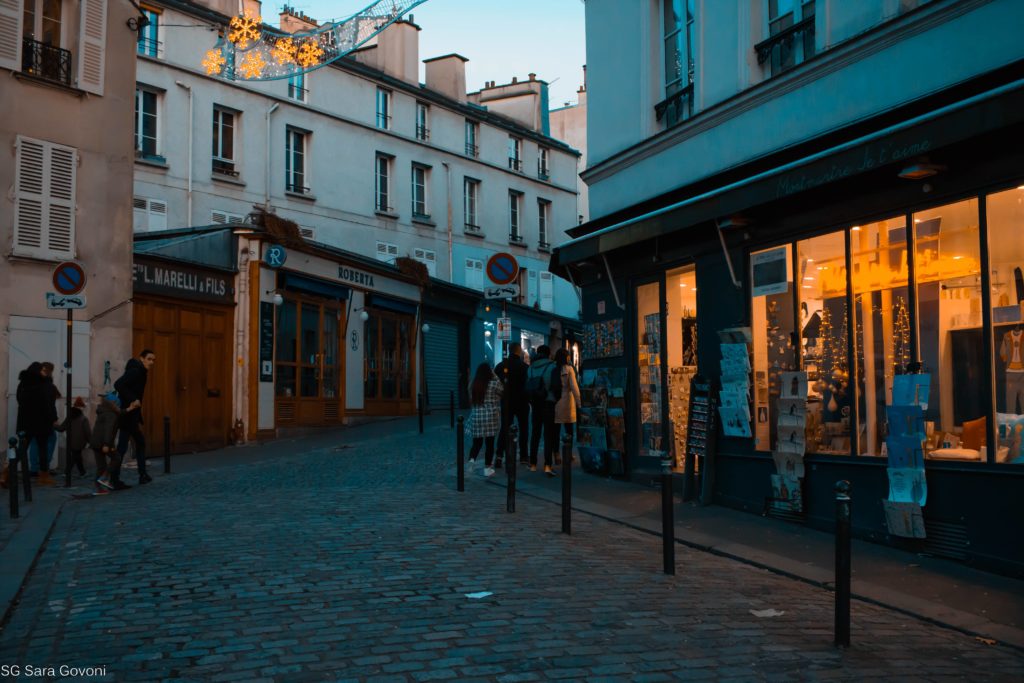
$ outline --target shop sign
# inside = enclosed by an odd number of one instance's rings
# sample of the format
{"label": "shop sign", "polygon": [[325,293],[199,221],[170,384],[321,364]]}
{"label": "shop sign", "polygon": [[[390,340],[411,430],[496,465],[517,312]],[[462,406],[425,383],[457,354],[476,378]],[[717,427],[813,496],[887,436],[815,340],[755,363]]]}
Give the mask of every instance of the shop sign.
{"label": "shop sign", "polygon": [[501,341],[510,341],[512,337],[512,323],[511,318],[503,317],[497,319],[497,338]]}
{"label": "shop sign", "polygon": [[520,286],[516,283],[505,285],[501,285],[485,287],[484,294],[484,299],[505,299],[518,297],[520,293]]}
{"label": "shop sign", "polygon": [[136,261],[133,265],[133,291],[137,293],[145,293],[231,304],[234,300],[234,290],[232,284],[233,275],[211,271],[180,263],[162,263],[146,261]]}
{"label": "shop sign", "polygon": [[270,245],[266,250],[264,259],[266,264],[272,268],[277,268],[283,266],[287,259],[287,253],[284,247],[277,245]]}
{"label": "shop sign", "polygon": [[933,143],[928,139],[902,141],[891,140],[865,146],[862,151],[853,151],[843,155],[824,167],[815,166],[812,172],[803,171],[791,173],[780,178],[776,190],[776,198],[804,191],[874,169],[884,165],[908,160],[926,153],[932,149]]}
{"label": "shop sign", "polygon": [[260,302],[259,340],[260,382],[273,382],[274,324],[275,316],[275,305],[270,302]]}
{"label": "shop sign", "polygon": [[343,281],[364,287],[374,288],[374,278],[372,274],[361,271],[345,266],[338,266],[338,277]]}
{"label": "shop sign", "polygon": [[751,255],[750,259],[751,267],[752,297],[784,293],[788,291],[789,275],[789,245],[779,247]]}

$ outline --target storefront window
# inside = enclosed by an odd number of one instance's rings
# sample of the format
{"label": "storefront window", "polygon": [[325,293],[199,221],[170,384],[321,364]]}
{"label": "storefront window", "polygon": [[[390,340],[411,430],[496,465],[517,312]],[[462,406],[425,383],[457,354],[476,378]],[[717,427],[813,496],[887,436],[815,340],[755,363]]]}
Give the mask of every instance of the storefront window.
{"label": "storefront window", "polygon": [[[781,373],[799,369],[799,345],[795,343],[797,324],[794,308],[793,276],[791,270],[791,249],[789,244],[751,253],[752,288],[752,315],[751,322],[756,416],[755,446],[758,451],[771,451],[776,438],[778,422],[778,403],[781,393]],[[808,314],[803,317],[812,337],[803,341],[816,348],[821,316],[820,311],[816,318]],[[810,262],[810,272],[817,274]]]}
{"label": "storefront window", "polygon": [[293,398],[296,394],[296,371],[295,364],[297,357],[297,326],[298,302],[287,298],[280,308],[277,326],[276,352],[275,395],[284,398]]}
{"label": "storefront window", "polygon": [[893,377],[904,372],[912,357],[910,326],[906,221],[901,217],[851,227],[851,246],[852,280],[854,296],[855,337],[858,373],[859,419],[859,449],[861,455],[882,456],[885,436],[886,406],[892,404]]}
{"label": "storefront window", "polygon": [[661,457],[663,446],[663,434],[661,418],[661,335],[659,293],[660,283],[651,283],[637,287],[637,312],[639,383],[640,433],[639,456],[644,457]]}
{"label": "storefront window", "polygon": [[987,218],[992,290],[991,298],[995,373],[995,393],[998,447],[994,457],[996,462],[1024,464],[1024,346],[1024,238],[1024,185],[1014,189],[991,195],[987,199]]}
{"label": "storefront window", "polygon": [[980,249],[977,200],[972,199],[914,214],[918,336],[922,371],[930,376],[930,389],[925,417],[927,435],[926,458],[980,461],[986,425],[988,405],[983,388],[985,357],[981,326],[981,294]]}
{"label": "storefront window", "polygon": [[667,320],[666,341],[667,346],[669,415],[675,453],[674,467],[682,470],[685,453],[691,380],[697,371],[697,294],[695,266],[689,266],[666,273]]}
{"label": "storefront window", "polygon": [[411,400],[413,391],[412,359],[416,342],[411,333],[414,328],[413,317],[403,314],[385,311],[368,311],[370,315],[364,327],[365,346],[364,397],[368,399],[391,400]]}

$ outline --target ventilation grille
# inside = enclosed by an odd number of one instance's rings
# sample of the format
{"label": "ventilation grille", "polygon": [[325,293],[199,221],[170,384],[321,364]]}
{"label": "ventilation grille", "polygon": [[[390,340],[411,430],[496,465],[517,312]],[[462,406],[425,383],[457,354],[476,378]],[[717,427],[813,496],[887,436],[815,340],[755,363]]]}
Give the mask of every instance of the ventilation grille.
{"label": "ventilation grille", "polygon": [[801,512],[796,512],[789,510],[778,508],[773,504],[769,503],[766,510],[766,516],[797,524],[805,524],[805,515]]}
{"label": "ventilation grille", "polygon": [[969,543],[966,526],[963,522],[950,522],[926,520],[926,530],[927,534],[924,549],[927,554],[957,560],[966,560],[968,555]]}
{"label": "ventilation grille", "polygon": [[286,403],[282,402],[277,404],[277,418],[279,422],[295,422],[295,403]]}
{"label": "ventilation grille", "polygon": [[329,401],[324,403],[324,417],[325,421],[338,421],[339,417],[339,402],[335,401]]}

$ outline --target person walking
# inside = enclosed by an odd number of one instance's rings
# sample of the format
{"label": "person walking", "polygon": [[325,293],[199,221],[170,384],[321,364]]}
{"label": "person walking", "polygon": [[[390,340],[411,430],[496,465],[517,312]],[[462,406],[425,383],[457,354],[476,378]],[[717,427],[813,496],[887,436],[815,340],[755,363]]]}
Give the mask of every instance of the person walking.
{"label": "person walking", "polygon": [[121,461],[127,451],[129,443],[133,441],[140,485],[153,481],[146,471],[145,439],[140,426],[143,424],[142,405],[149,370],[155,362],[156,356],[152,350],[144,349],[137,358],[130,359],[126,365],[124,373],[113,385],[118,393],[121,405],[121,415],[117,447],[118,456]]}
{"label": "person walking", "polygon": [[[576,422],[576,413],[578,408],[582,406],[582,402],[575,371],[569,361],[569,353],[567,349],[561,347],[555,354],[556,375],[559,379],[555,385],[557,398],[555,405],[555,411],[554,422],[559,425],[564,425],[565,432],[572,440],[574,436],[573,429]],[[547,466],[544,473],[553,474]]]}
{"label": "person walking", "polygon": [[97,409],[96,419],[90,443],[96,462],[96,495],[104,495],[110,490],[121,490],[131,487],[120,480],[120,468],[121,460],[116,448],[116,442],[120,412],[117,394],[113,391],[101,397],[101,402]]}
{"label": "person walking", "polygon": [[[16,392],[18,411],[16,421],[16,429],[18,433],[24,433],[29,441],[30,470],[32,475],[38,477],[38,485],[53,485],[53,480],[49,472],[48,451],[49,436],[59,420],[53,395],[53,385],[42,373],[42,363],[34,362],[19,374],[19,382]],[[31,445],[35,445],[35,453],[31,450]]]}
{"label": "person walking", "polygon": [[526,391],[530,402],[531,416],[530,449],[529,453],[530,471],[537,471],[538,451],[543,435],[544,465],[545,473],[554,474],[551,468],[553,451],[557,446],[557,434],[554,421],[555,401],[552,384],[556,364],[550,359],[550,348],[546,345],[541,345],[536,350],[536,355],[527,372]]}
{"label": "person walking", "polygon": [[91,438],[91,426],[88,418],[84,413],[85,403],[82,397],[76,397],[72,406],[71,413],[57,429],[57,431],[66,432],[67,456],[66,471],[70,472],[72,468],[77,468],[80,477],[85,475],[85,470],[82,453],[89,445]]}
{"label": "person walking", "polygon": [[[513,343],[509,345],[508,357],[496,366],[495,373],[504,385],[505,397],[501,421],[501,429],[498,436],[496,468],[500,467],[506,448],[508,434],[514,417],[519,427],[519,459],[521,463],[528,464],[529,406],[525,390],[526,379],[528,367],[522,358],[523,352],[520,343]],[[515,454],[507,454],[508,457],[515,457]],[[508,412],[503,411],[506,406]]]}
{"label": "person walking", "polygon": [[468,469],[471,473],[475,469],[476,459],[482,447],[486,442],[484,475],[489,477],[493,475],[494,439],[500,428],[501,400],[503,385],[494,374],[487,362],[479,364],[470,387],[470,394],[472,409],[469,421],[469,429],[472,440]]}

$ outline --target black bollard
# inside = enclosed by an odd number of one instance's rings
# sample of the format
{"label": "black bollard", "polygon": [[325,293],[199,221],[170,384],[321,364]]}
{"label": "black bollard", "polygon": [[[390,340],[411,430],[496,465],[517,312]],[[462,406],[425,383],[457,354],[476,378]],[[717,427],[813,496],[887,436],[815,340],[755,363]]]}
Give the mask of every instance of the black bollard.
{"label": "black bollard", "polygon": [[417,395],[418,419],[419,434],[424,434],[424,413],[423,396],[421,393]]}
{"label": "black bollard", "polygon": [[561,450],[562,470],[562,533],[571,534],[571,487],[572,465],[572,438],[569,434],[565,434],[562,438]]}
{"label": "black bollard", "polygon": [[675,566],[674,515],[674,503],[672,487],[672,459],[664,456],[661,461],[662,470],[661,479],[662,495],[663,557],[664,573],[668,575],[675,575]]}
{"label": "black bollard", "polygon": [[450,427],[453,428],[455,427],[455,395],[454,390],[450,390],[450,401],[449,405],[450,411]]}
{"label": "black bollard", "polygon": [[170,423],[170,417],[165,415],[163,421],[163,435],[164,457],[164,473],[169,474],[171,470],[170,465],[171,436]]}
{"label": "black bollard", "polygon": [[460,493],[464,491],[464,481],[465,477],[464,466],[464,441],[463,416],[458,416],[457,443],[457,489]]}
{"label": "black bollard", "polygon": [[515,513],[516,478],[517,456],[517,447],[518,425],[510,425],[506,442],[505,463],[507,478],[507,512],[511,513]]}
{"label": "black bollard", "polygon": [[65,456],[65,488],[71,488],[72,456],[69,446],[67,448],[67,441],[66,439]]}
{"label": "black bollard", "polygon": [[851,486],[848,480],[840,480],[835,484],[836,502],[836,538],[835,561],[835,644],[838,647],[850,647],[850,602],[851,580]]}
{"label": "black bollard", "polygon": [[18,484],[18,460],[17,451],[18,439],[14,437],[10,437],[8,443],[9,447],[7,456],[8,460],[8,485],[10,497],[10,516],[13,520],[19,517]]}
{"label": "black bollard", "polygon": [[19,436],[20,453],[19,458],[21,462],[22,475],[24,496],[25,502],[33,502],[32,494],[31,477],[28,452],[29,446],[25,433],[21,432]]}

